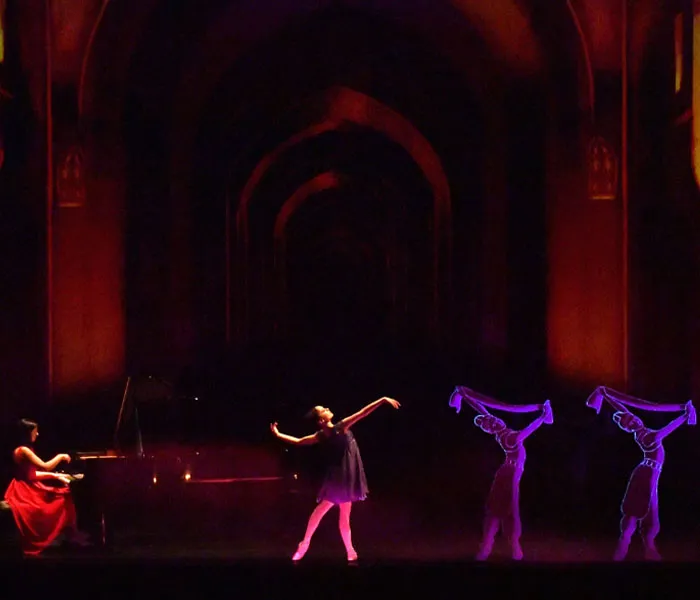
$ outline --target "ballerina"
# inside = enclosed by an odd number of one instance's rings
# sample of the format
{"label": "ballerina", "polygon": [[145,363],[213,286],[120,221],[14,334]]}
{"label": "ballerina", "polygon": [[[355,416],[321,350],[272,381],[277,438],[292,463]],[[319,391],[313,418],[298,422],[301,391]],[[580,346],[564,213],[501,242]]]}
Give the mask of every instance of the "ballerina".
{"label": "ballerina", "polygon": [[387,404],[397,410],[401,403],[391,398],[383,397],[365,406],[359,411],[334,424],[332,420],[334,415],[327,407],[315,406],[309,415],[315,419],[318,429],[316,433],[300,438],[281,433],[276,422],[270,425],[272,433],[279,439],[292,445],[303,446],[320,444],[326,456],[326,466],[322,484],[317,497],[318,504],[309,518],[305,534],[292,558],[295,562],[301,560],[308,550],[312,538],[323,517],[336,504],[339,508],[339,528],[349,562],[355,562],[358,557],[353,545],[350,523],[350,515],[353,502],[365,500],[369,490],[358,445],[350,428],[356,423],[366,417],[383,404]]}
{"label": "ballerina", "polygon": [[[450,405],[460,412],[463,399],[478,413],[474,420],[475,425],[485,432],[494,436],[505,453],[505,461],[495,474],[486,503],[483,538],[476,559],[480,561],[486,560],[491,554],[497,533],[501,527],[508,538],[511,548],[511,555],[514,560],[522,560],[523,552],[520,542],[522,527],[519,504],[521,479],[524,471],[526,456],[524,441],[544,423],[553,424],[553,413],[548,399],[544,404],[514,405],[494,400],[463,386],[457,386],[450,399]],[[541,411],[541,415],[522,430],[510,429],[503,420],[493,415],[487,410],[487,406],[494,409],[517,413]]]}
{"label": "ballerina", "polygon": [[[696,425],[696,412],[691,400],[684,404],[657,404],[631,397],[606,387],[600,386],[588,398],[587,405],[599,413],[604,399],[616,411],[613,415],[613,421],[625,432],[633,434],[634,440],[643,452],[643,459],[635,468],[631,474],[621,506],[622,517],[620,525],[621,534],[613,557],[615,561],[623,561],[627,555],[633,534],[638,526],[644,543],[645,559],[650,560],[661,560],[655,541],[660,531],[658,500],[658,484],[665,458],[665,452],[662,441],[671,433],[685,423]],[[640,418],[629,410],[628,406],[654,412],[671,412],[684,411],[681,415],[659,430],[649,429]]]}

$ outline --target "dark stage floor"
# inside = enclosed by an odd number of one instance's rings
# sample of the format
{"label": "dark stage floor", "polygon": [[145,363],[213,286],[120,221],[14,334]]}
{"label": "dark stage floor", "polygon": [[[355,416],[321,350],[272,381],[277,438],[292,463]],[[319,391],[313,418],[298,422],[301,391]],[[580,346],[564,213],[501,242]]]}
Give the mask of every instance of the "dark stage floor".
{"label": "dark stage floor", "polygon": [[[293,540],[287,532],[277,540],[271,538],[253,539],[248,535],[230,539],[166,539],[162,536],[134,533],[117,537],[109,550],[66,555],[67,559],[100,559],[138,561],[158,560],[213,561],[274,561],[282,564],[289,562],[298,540]],[[355,545],[363,564],[423,563],[427,564],[471,562],[478,547],[479,539],[476,535],[466,534],[457,538],[455,534],[433,535],[414,533],[409,536],[398,538],[378,535],[376,540],[355,535]],[[595,538],[565,539],[553,534],[532,534],[522,537],[525,559],[522,564],[599,564],[609,562],[616,543],[616,538]],[[345,562],[345,553],[338,534],[329,527],[318,533],[307,554],[298,566],[313,564],[332,565]],[[697,563],[700,570],[700,545],[694,540],[663,539],[658,544],[666,564]],[[509,550],[505,541],[500,539],[489,562],[505,566],[518,565],[509,559]],[[643,560],[641,541],[637,537],[631,546],[628,562],[648,562]]]}
{"label": "dark stage floor", "polygon": [[507,546],[501,538],[489,563],[472,561],[479,544],[479,515],[464,514],[461,522],[441,515],[426,521],[426,515],[394,502],[372,500],[353,508],[353,537],[360,559],[357,565],[347,565],[334,512],[324,519],[304,560],[294,565],[290,558],[303,532],[314,499],[303,496],[266,505],[235,506],[233,502],[198,505],[164,519],[165,507],[142,516],[138,525],[115,525],[114,539],[108,550],[91,549],[74,552],[52,549],[39,559],[6,558],[1,564],[7,576],[2,598],[12,595],[27,597],[17,582],[54,591],[65,586],[71,597],[151,598],[155,589],[160,597],[200,597],[212,595],[205,588],[213,588],[218,596],[285,599],[290,596],[308,598],[383,598],[439,596],[443,597],[505,594],[536,598],[549,596],[601,598],[686,596],[693,591],[700,565],[700,547],[692,534],[682,539],[663,529],[657,543],[665,560],[660,563],[641,562],[641,540],[635,538],[628,562],[616,564],[609,562],[616,543],[616,522],[612,520],[610,536],[566,534],[544,531],[527,519],[522,540],[526,560],[518,564],[510,560]]}
{"label": "dark stage floor", "polygon": [[475,593],[516,594],[521,597],[568,596],[601,598],[683,596],[692,593],[697,577],[700,553],[695,542],[666,540],[660,547],[666,557],[662,563],[636,562],[640,558],[637,547],[627,563],[613,564],[607,560],[616,539],[566,541],[554,536],[530,535],[523,539],[527,560],[517,564],[507,559],[507,548],[501,546],[491,561],[481,564],[470,560],[478,542],[478,538],[469,536],[460,540],[435,539],[429,536],[398,544],[388,539],[356,539],[361,558],[357,565],[348,565],[345,561],[341,543],[325,533],[300,563],[294,565],[289,558],[294,545],[273,539],[177,540],[134,533],[119,536],[109,551],[83,550],[79,552],[53,551],[38,559],[7,559],[3,564],[12,581],[32,582],[32,587],[56,588],[56,579],[67,583],[72,597],[92,596],[99,591],[100,597],[151,597],[156,589],[159,597],[191,597],[202,595],[206,586],[219,595],[256,598],[284,598],[293,592],[295,597],[423,597],[428,594],[446,597],[456,594],[474,597]]}

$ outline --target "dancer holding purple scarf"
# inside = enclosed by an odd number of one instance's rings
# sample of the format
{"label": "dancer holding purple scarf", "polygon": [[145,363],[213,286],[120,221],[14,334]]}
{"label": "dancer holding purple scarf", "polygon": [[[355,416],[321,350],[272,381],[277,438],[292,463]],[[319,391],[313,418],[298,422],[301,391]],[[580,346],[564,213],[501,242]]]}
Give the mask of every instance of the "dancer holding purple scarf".
{"label": "dancer holding purple scarf", "polygon": [[[526,456],[524,441],[543,424],[553,424],[553,415],[549,401],[541,404],[514,405],[489,398],[464,386],[458,386],[451,396],[449,404],[460,412],[463,400],[478,413],[473,422],[484,432],[493,435],[505,453],[505,461],[495,475],[487,500],[482,543],[476,559],[482,561],[487,559],[491,553],[499,528],[502,528],[509,540],[512,558],[519,561],[524,557],[520,542],[522,527],[520,516],[519,498],[520,482],[524,471]],[[489,413],[487,408],[514,413],[525,413],[541,411],[541,415],[522,430],[509,429],[503,420]]]}
{"label": "dancer holding purple scarf", "polygon": [[[627,395],[607,387],[600,386],[588,397],[587,404],[599,414],[604,400],[616,411],[613,415],[613,420],[623,431],[633,434],[635,441],[643,452],[643,459],[632,472],[621,507],[622,517],[620,527],[621,534],[613,559],[620,562],[626,557],[633,534],[639,525],[645,548],[645,557],[649,560],[661,560],[661,556],[656,547],[655,540],[660,530],[658,499],[658,484],[665,457],[665,453],[662,443],[665,438],[683,424],[696,425],[696,412],[691,400],[684,404],[657,404]],[[664,427],[658,430],[648,428],[639,417],[631,412],[628,407],[654,412],[684,412]]]}

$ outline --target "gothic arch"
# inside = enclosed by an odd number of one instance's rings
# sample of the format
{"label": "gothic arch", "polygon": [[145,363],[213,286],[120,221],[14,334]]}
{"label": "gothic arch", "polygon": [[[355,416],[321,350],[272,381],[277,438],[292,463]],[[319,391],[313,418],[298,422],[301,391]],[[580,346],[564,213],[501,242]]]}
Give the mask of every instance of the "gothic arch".
{"label": "gothic arch", "polygon": [[[236,216],[236,238],[238,245],[236,275],[240,278],[235,287],[240,290],[244,300],[244,307],[248,307],[251,300],[250,280],[249,273],[254,266],[250,261],[249,209],[256,187],[263,179],[268,169],[291,148],[311,138],[336,129],[348,122],[377,131],[401,146],[419,167],[432,190],[433,201],[433,319],[436,323],[439,317],[439,299],[443,286],[440,275],[442,265],[450,263],[451,235],[451,197],[449,184],[439,157],[430,144],[411,122],[398,113],[377,100],[363,93],[344,87],[336,87],[327,93],[328,105],[324,120],[300,132],[278,146],[257,164],[243,189]],[[236,316],[239,320],[239,332],[247,317],[246,310]],[[295,202],[286,207],[301,205]]]}

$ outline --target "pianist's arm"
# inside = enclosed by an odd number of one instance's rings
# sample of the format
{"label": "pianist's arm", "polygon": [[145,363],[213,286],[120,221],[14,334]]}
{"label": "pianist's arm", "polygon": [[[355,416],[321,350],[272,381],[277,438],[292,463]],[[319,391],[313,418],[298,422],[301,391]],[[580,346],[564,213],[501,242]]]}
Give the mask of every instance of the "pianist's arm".
{"label": "pianist's arm", "polygon": [[66,485],[70,484],[71,478],[65,474],[50,472],[35,471],[36,478],[40,480],[45,479],[57,480],[61,482]]}
{"label": "pianist's arm", "polygon": [[42,461],[29,447],[21,446],[15,452],[15,459],[17,462],[24,461],[28,461],[37,468],[36,476],[40,479],[61,479],[63,474],[51,473],[62,461],[70,462],[70,457],[66,454],[59,454],[47,462]]}

